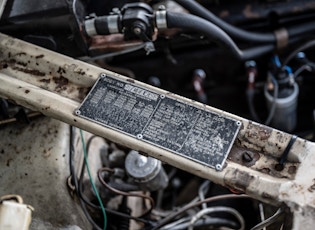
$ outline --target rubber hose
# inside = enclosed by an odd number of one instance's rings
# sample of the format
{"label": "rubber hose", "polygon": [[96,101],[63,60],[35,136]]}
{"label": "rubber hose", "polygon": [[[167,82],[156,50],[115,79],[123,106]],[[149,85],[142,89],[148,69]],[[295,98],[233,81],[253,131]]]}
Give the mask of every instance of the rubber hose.
{"label": "rubber hose", "polygon": [[202,6],[197,2],[193,0],[175,0],[176,2],[185,8],[191,13],[207,20],[213,23],[221,28],[227,33],[234,38],[241,40],[250,42],[265,43],[273,43],[275,46],[276,39],[274,34],[272,33],[258,33],[246,31],[238,28],[234,26],[227,23]]}
{"label": "rubber hose", "polygon": [[233,56],[239,59],[244,60],[253,59],[256,57],[273,50],[273,45],[265,45],[260,47],[256,47],[248,50],[243,51],[239,49],[232,39],[222,29],[210,22],[202,18],[189,14],[176,13],[172,12],[167,12],[166,16],[167,24],[167,28],[178,28],[196,31],[200,32],[206,36],[212,41],[224,48],[228,51],[232,53]]}
{"label": "rubber hose", "polygon": [[[276,38],[274,33],[263,33],[251,32],[243,30],[232,25],[226,22],[215,15],[210,11],[204,7],[194,0],[174,0],[179,4],[188,10],[193,14],[205,19],[213,23],[221,28],[228,34],[232,37],[243,41],[261,43],[267,43],[271,44],[276,45]],[[302,24],[288,28],[287,29],[289,39],[305,34],[307,34],[311,31],[315,30],[315,22],[308,22],[303,24]]]}

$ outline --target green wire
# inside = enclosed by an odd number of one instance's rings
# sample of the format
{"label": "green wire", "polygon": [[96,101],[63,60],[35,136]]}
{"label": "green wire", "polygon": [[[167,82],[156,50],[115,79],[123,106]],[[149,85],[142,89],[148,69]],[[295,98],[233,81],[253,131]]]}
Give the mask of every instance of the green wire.
{"label": "green wire", "polygon": [[82,130],[80,128],[80,132],[82,144],[84,154],[84,158],[86,166],[90,181],[92,185],[93,190],[100,204],[104,219],[104,225],[103,229],[106,230],[107,226],[107,217],[104,206],[103,205],[102,201],[97,190],[94,182],[92,178],[88,162],[87,156],[87,152],[84,138]]}

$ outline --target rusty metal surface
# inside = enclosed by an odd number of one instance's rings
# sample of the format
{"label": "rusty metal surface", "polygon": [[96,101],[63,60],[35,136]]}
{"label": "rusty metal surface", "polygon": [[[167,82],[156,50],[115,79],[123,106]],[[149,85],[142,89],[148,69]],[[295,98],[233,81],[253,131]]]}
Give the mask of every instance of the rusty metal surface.
{"label": "rusty metal surface", "polygon": [[[0,60],[8,60],[8,52],[14,52],[19,61],[31,60],[32,65],[27,65],[27,70],[34,70],[45,73],[45,77],[37,74],[25,73],[25,69],[1,68],[0,73],[0,95],[28,108],[39,111],[44,114],[89,131],[122,145],[145,153],[169,164],[227,187],[246,193],[256,199],[278,206],[285,203],[294,214],[293,221],[294,229],[306,229],[303,223],[315,225],[315,220],[309,217],[315,212],[314,182],[315,178],[315,144],[297,137],[289,153],[287,161],[280,168],[277,164],[292,136],[292,135],[258,124],[214,108],[207,106],[210,111],[242,121],[242,126],[223,170],[219,172],[212,169],[176,155],[170,152],[118,132],[88,121],[74,115],[74,111],[82,100],[79,92],[82,87],[88,89],[95,81],[100,72],[110,72],[37,47],[0,34],[0,50],[5,52],[0,54]],[[51,79],[59,75],[58,68],[67,65],[66,71],[61,75],[73,85],[73,92],[67,93],[68,88],[58,87],[36,80],[43,78]],[[205,106],[201,104],[140,82],[131,80],[136,84],[162,94],[201,106]],[[40,59],[43,65],[36,65],[36,59],[37,55],[43,55]],[[50,68],[54,69],[53,74],[46,73]],[[128,79],[116,74],[116,78]],[[17,55],[22,49],[25,54]]]}
{"label": "rusty metal surface", "polygon": [[[1,128],[0,153],[0,179],[1,183],[0,190],[0,196],[7,194],[17,194],[21,195],[26,203],[30,204],[34,207],[33,220],[30,229],[55,229],[59,228],[68,229],[87,229],[89,224],[84,221],[84,215],[79,205],[75,203],[69,193],[66,183],[69,173],[68,165],[69,139],[69,126],[61,122],[45,117],[35,119],[30,125],[12,124]],[[62,204],[62,212],[57,210],[60,204]]]}

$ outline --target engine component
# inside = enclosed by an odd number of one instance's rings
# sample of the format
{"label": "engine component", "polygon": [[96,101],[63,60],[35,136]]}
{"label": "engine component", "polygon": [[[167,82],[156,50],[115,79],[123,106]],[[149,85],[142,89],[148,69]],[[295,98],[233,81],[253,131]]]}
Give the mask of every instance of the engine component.
{"label": "engine component", "polygon": [[[0,194],[18,193],[36,208],[30,229],[78,228],[99,230],[208,228],[259,229],[273,224],[274,229],[311,229],[314,224],[314,172],[314,143],[310,142],[314,135],[311,125],[314,121],[315,79],[314,31],[315,9],[314,0],[298,1],[250,1],[242,0],[237,2],[200,0],[115,0],[69,0],[43,1],[39,4],[32,0],[25,7],[22,0],[3,0],[0,4],[0,32],[16,38],[0,35],[0,93],[4,99],[0,100],[0,121],[3,146],[0,150]],[[12,113],[16,103],[81,129],[81,144],[74,128],[55,122],[44,122],[41,118],[30,122],[24,130],[9,123],[29,120],[25,113]],[[57,52],[52,52],[26,43],[30,42]],[[265,204],[259,213],[257,200]],[[269,124],[292,134],[267,127]],[[63,53],[81,60],[68,58],[57,53]],[[81,61],[103,67],[98,68]],[[92,132],[93,136],[82,131]]]}
{"label": "engine component", "polygon": [[267,83],[264,88],[264,93],[267,103],[269,110],[273,106],[274,102],[276,107],[275,112],[276,116],[273,116],[271,123],[274,127],[285,131],[289,132],[293,131],[296,126],[297,120],[297,102],[299,90],[297,83],[294,83],[293,86],[289,87],[279,90],[278,97],[276,98],[272,95],[270,89],[269,91]]}
{"label": "engine component", "polygon": [[28,230],[31,222],[31,217],[33,209],[31,206],[23,204],[23,198],[17,195],[7,195],[9,196],[4,196],[0,198],[0,229],[11,230],[17,230],[15,229],[24,230]]}
{"label": "engine component", "polygon": [[133,150],[127,156],[125,162],[125,167],[127,172],[130,177],[134,179],[135,182],[139,183],[140,187],[146,190],[153,191],[164,189],[168,184],[168,178],[162,166],[160,161],[154,158],[144,156]]}
{"label": "engine component", "polygon": [[106,35],[118,33],[123,33],[126,40],[136,39],[139,38],[145,41],[151,41],[154,30],[154,27],[152,23],[153,14],[153,10],[149,5],[142,3],[131,3],[126,5],[120,10],[122,11],[116,10],[112,15],[93,18],[85,21],[85,30],[88,36],[101,35]]}

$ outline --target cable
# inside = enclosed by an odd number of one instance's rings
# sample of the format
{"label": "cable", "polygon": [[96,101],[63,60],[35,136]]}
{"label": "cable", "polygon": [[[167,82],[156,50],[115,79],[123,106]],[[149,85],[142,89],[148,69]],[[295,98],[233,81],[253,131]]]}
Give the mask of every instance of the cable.
{"label": "cable", "polygon": [[162,227],[160,230],[164,230],[173,229],[177,226],[190,220],[192,218],[188,217],[184,217],[186,218],[181,218],[177,220]]}
{"label": "cable", "polygon": [[216,212],[226,212],[231,214],[236,217],[240,224],[240,230],[244,230],[245,228],[245,223],[244,219],[240,213],[236,210],[229,207],[219,206],[217,207],[212,207],[204,209],[203,209],[193,216],[190,221],[188,230],[193,230],[194,223],[204,215]]}
{"label": "cable", "polygon": [[[79,190],[78,188],[79,196],[78,194],[79,199],[89,206],[96,209],[101,209],[101,207],[100,206],[93,203],[87,199],[83,192],[83,184],[82,184],[84,176],[85,166],[85,162],[83,161],[81,169],[80,177],[79,182]],[[106,208],[105,207],[105,211],[110,214],[126,218],[135,220],[136,221],[142,222],[146,224],[152,224],[151,222],[137,217],[134,217],[124,213]],[[90,146],[93,140],[98,137],[99,138],[101,137],[94,135],[88,139],[86,146],[87,152],[87,157],[89,153]]]}
{"label": "cable", "polygon": [[[75,186],[77,195],[80,201],[81,206],[84,213],[89,221],[93,227],[94,228],[98,230],[102,230],[101,229],[94,221],[91,217],[86,208],[86,204],[87,205],[93,208],[101,210],[101,206],[95,204],[88,200],[84,194],[83,193],[83,188],[82,184],[84,173],[85,166],[85,162],[83,160],[81,171],[80,180],[78,181],[75,175],[73,156],[74,152],[74,146],[73,142],[74,138],[74,127],[70,127],[70,159],[69,158],[70,166],[70,174],[71,172],[73,182]],[[105,208],[105,211],[110,214],[126,218],[132,219],[136,221],[142,222],[146,224],[151,224],[152,226],[152,222],[139,218],[131,216],[127,214],[121,213],[121,212]],[[94,135],[90,138],[89,139],[86,146],[86,149],[89,150],[90,145],[92,140],[97,137],[99,137]],[[87,152],[88,155],[88,151]]]}
{"label": "cable", "polygon": [[[213,23],[224,30],[228,34],[232,37],[246,42],[266,43],[271,44],[274,46],[276,45],[276,37],[274,33],[264,33],[252,32],[241,29],[234,26],[226,22],[215,15],[207,9],[194,0],[174,0],[179,4],[188,10],[189,12],[207,20]],[[288,36],[288,41],[291,38],[306,34],[310,34],[308,32],[315,30],[315,22],[309,22],[303,24],[288,28],[287,30]]]}
{"label": "cable", "polygon": [[278,98],[279,90],[279,86],[277,81],[274,77],[269,71],[268,74],[268,75],[273,84],[274,88],[273,98],[271,106],[267,119],[263,122],[261,120],[256,112],[254,104],[254,89],[248,89],[246,92],[247,100],[250,112],[251,115],[256,122],[265,123],[263,124],[268,125],[270,124],[275,113],[276,107],[276,99]]}
{"label": "cable", "polygon": [[315,45],[315,40],[310,40],[312,41],[309,41],[296,49],[284,60],[282,66],[284,66],[288,65],[288,64],[298,53],[310,48],[314,47]]}
{"label": "cable", "polygon": [[82,144],[82,146],[84,154],[84,159],[86,166],[86,167],[90,180],[93,190],[100,204],[103,215],[104,220],[104,224],[103,229],[106,230],[107,226],[107,219],[106,212],[101,199],[98,192],[92,177],[91,174],[87,157],[87,152],[84,138],[83,133],[83,132],[80,128],[80,133]]}
{"label": "cable", "polygon": [[[207,180],[205,180],[200,186],[198,192],[199,197],[200,201],[201,201],[205,199],[205,194],[208,192],[210,184],[211,184],[211,181]],[[205,203],[203,203],[202,206],[203,209],[206,209],[207,208],[207,204]]]}
{"label": "cable", "polygon": [[190,204],[186,205],[167,217],[161,220],[152,230],[156,230],[168,223],[173,219],[179,215],[183,213],[192,208],[199,206],[204,203],[206,203],[223,200],[230,199],[246,199],[251,198],[247,195],[240,195],[230,194],[227,194],[223,195],[219,195],[214,197],[210,197],[203,200],[204,201],[200,201]]}
{"label": "cable", "polygon": [[[205,226],[218,227],[216,228],[223,227],[227,227],[232,229],[236,229],[239,225],[238,223],[228,219],[221,218],[217,218],[211,217],[212,218],[201,219],[197,220],[197,221],[194,225],[194,227],[201,227]],[[192,218],[188,217],[186,218],[182,218],[177,221],[167,225],[160,229],[161,230],[180,230],[187,229],[189,226],[189,220]],[[183,220],[185,221],[180,221]]]}
{"label": "cable", "polygon": [[294,73],[294,79],[296,79],[300,74],[306,70],[306,71],[310,72],[312,71],[312,67],[310,67],[310,66],[306,64],[307,65],[303,65],[297,69]]}
{"label": "cable", "polygon": [[191,13],[203,18],[213,23],[221,28],[232,37],[245,41],[251,42],[268,43],[275,43],[276,39],[274,34],[272,33],[257,33],[245,31],[227,23],[202,6],[197,2],[193,0],[174,0],[178,3],[185,8]]}
{"label": "cable", "polygon": [[233,54],[237,58],[243,60],[254,59],[256,57],[269,52],[273,50],[273,45],[266,45],[252,48],[244,51],[240,50],[231,38],[220,28],[214,24],[202,18],[193,15],[180,13],[168,12],[166,13],[167,26],[169,28],[178,28],[196,31],[201,32],[211,40],[220,46],[221,46]]}
{"label": "cable", "polygon": [[279,88],[278,83],[277,81],[271,73],[269,73],[269,76],[273,84],[274,89],[272,90],[274,90],[273,99],[270,111],[269,110],[269,114],[265,122],[264,123],[265,125],[269,125],[270,124],[275,113],[276,107],[276,101],[278,97],[279,92]]}
{"label": "cable", "polygon": [[275,214],[270,217],[264,221],[263,221],[252,228],[249,230],[259,230],[263,229],[263,228],[268,226],[275,222],[276,222],[276,221],[281,214],[283,213],[281,209],[278,209]]}
{"label": "cable", "polygon": [[[69,149],[70,151],[69,156],[70,172],[71,178],[73,183],[78,197],[80,198],[80,196],[78,188],[78,180],[76,176],[74,162],[74,155],[75,151],[74,142],[75,137],[74,132],[75,134],[75,128],[72,126],[70,126],[70,138]],[[82,200],[83,199],[78,199],[80,200],[80,204],[85,215],[88,220],[93,227],[94,228],[98,230],[102,230],[94,221],[87,210],[85,204]]]}
{"label": "cable", "polygon": [[[258,208],[259,206],[259,211],[261,219],[261,221],[265,221],[264,207],[262,203],[259,203]],[[262,230],[266,230],[266,227],[265,227],[263,228],[262,229]]]}
{"label": "cable", "polygon": [[109,190],[117,194],[124,196],[130,196],[143,198],[149,200],[151,205],[149,209],[139,217],[142,217],[146,215],[151,212],[154,207],[154,200],[149,196],[144,195],[140,194],[130,193],[122,191],[119,190],[112,187],[108,184],[105,181],[102,176],[102,172],[105,172],[114,173],[114,170],[113,170],[109,168],[102,168],[98,170],[98,176],[99,180],[103,186],[107,188]]}
{"label": "cable", "polygon": [[[84,160],[82,163],[81,171],[79,179],[79,188],[78,186],[80,194],[80,195],[83,194],[83,184],[82,184],[84,177],[84,175],[86,165]],[[88,139],[86,146],[87,154],[87,155],[89,154],[89,150],[91,145],[91,143],[94,139],[98,137],[99,136],[94,135],[92,136]]]}

